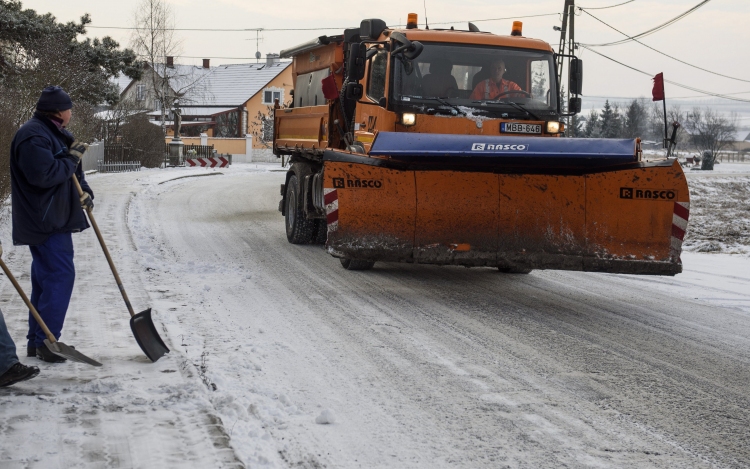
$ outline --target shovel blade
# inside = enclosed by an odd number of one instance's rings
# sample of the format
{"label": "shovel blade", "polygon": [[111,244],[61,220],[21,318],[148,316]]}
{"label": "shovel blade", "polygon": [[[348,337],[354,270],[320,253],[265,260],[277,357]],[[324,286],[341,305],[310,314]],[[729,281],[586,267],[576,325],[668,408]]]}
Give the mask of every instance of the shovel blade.
{"label": "shovel blade", "polygon": [[75,362],[83,363],[95,366],[102,366],[102,364],[90,358],[73,348],[59,341],[52,343],[46,338],[44,342],[48,349],[57,355]]}
{"label": "shovel blade", "polygon": [[135,338],[138,344],[149,359],[154,362],[170,351],[161,339],[151,318],[151,307],[133,316],[130,321],[130,325]]}

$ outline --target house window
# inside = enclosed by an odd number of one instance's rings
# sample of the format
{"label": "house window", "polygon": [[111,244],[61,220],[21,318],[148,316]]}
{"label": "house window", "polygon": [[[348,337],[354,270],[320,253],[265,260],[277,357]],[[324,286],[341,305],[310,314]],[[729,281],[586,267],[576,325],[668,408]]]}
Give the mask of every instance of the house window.
{"label": "house window", "polygon": [[282,90],[277,88],[266,88],[263,92],[263,104],[273,104],[278,99],[280,104],[284,103],[283,102],[282,95]]}
{"label": "house window", "polygon": [[145,85],[141,84],[137,84],[139,85],[136,85],[136,99],[137,101],[141,101],[145,100]]}

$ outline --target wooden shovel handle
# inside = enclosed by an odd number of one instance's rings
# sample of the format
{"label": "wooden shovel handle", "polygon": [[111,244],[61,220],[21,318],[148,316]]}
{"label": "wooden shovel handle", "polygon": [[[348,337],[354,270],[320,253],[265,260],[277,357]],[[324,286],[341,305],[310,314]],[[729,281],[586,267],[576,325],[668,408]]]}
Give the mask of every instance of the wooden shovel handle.
{"label": "wooden shovel handle", "polygon": [[50,331],[44,322],[36,309],[30,301],[21,287],[4,262],[0,258],[0,266],[5,274],[10,280],[31,312],[33,316],[44,332],[51,344],[56,342],[55,336]]}
{"label": "wooden shovel handle", "polygon": [[[86,210],[88,217],[93,227],[97,237],[105,255],[117,284],[131,317],[135,315],[134,311],[125,290],[121,280],[118,274],[107,247],[96,222],[91,209],[87,207]],[[73,174],[72,179],[78,191],[80,198],[85,194],[75,174]]]}

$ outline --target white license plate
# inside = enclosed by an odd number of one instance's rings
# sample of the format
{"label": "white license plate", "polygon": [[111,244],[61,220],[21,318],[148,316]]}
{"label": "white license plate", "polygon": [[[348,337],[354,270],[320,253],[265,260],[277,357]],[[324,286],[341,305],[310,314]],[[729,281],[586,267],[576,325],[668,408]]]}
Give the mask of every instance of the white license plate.
{"label": "white license plate", "polygon": [[504,133],[516,133],[537,134],[541,134],[542,128],[543,127],[539,124],[509,123],[501,123],[500,131]]}

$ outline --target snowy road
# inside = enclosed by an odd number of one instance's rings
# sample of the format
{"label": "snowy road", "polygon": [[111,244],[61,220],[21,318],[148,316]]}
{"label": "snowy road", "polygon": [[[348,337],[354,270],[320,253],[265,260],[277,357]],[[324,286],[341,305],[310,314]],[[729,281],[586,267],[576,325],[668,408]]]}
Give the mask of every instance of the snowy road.
{"label": "snowy road", "polygon": [[[686,272],[673,278],[637,277],[548,271],[506,276],[491,269],[379,264],[371,272],[346,271],[319,246],[288,245],[277,201],[284,172],[258,171],[254,165],[238,165],[211,177],[171,179],[207,170],[162,171],[90,177],[97,194],[97,213],[135,307],[150,305],[173,353],[152,365],[141,355],[127,329],[127,319],[91,231],[76,237],[78,281],[63,339],[105,363],[101,370],[76,364],[43,366],[43,375],[10,391],[0,390],[0,467],[165,467],[463,467],[747,467],[750,463],[750,263],[746,257],[686,253]],[[24,334],[20,303],[5,280],[0,300],[15,339]],[[18,248],[5,256],[14,273],[27,271],[28,252]],[[42,453],[28,435],[37,435],[50,445]],[[39,412],[50,412],[55,425],[46,424]]]}

